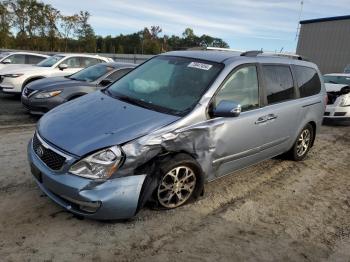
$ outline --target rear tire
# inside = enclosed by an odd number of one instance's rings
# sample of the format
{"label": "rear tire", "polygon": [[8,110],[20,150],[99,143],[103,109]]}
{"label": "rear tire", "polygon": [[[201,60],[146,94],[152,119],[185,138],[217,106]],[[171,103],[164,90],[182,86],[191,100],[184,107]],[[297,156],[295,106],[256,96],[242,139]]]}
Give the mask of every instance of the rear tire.
{"label": "rear tire", "polygon": [[307,124],[301,131],[298,135],[298,136],[292,148],[289,152],[290,155],[293,161],[302,161],[307,155],[312,145],[312,144],[314,137],[314,132],[313,128],[311,124]]}

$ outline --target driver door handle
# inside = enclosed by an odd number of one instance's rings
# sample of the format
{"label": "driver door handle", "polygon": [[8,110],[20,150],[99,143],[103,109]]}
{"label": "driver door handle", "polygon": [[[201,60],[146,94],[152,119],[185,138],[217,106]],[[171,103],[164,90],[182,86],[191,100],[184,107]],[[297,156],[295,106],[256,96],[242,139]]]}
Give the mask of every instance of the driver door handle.
{"label": "driver door handle", "polygon": [[267,120],[273,120],[277,118],[277,115],[273,114],[269,114],[267,117]]}

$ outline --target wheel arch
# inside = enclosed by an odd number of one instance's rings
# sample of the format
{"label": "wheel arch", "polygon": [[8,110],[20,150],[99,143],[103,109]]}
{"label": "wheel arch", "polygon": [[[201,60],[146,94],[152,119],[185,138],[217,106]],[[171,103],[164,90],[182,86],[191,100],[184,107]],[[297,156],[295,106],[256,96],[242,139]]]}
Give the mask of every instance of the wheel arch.
{"label": "wheel arch", "polygon": [[202,195],[203,195],[204,191],[204,182],[205,180],[203,171],[195,156],[189,152],[183,151],[164,151],[159,154],[145,163],[135,169],[135,174],[143,174],[148,173],[145,179],[140,193],[138,206],[136,210],[135,215],[149,200],[154,204],[153,194],[154,190],[158,187],[159,178],[161,174],[157,168],[161,162],[177,157],[185,159],[187,157],[189,157],[195,161],[197,165],[197,170],[199,177],[197,177],[198,181],[197,187],[193,198],[197,198]]}
{"label": "wheel arch", "polygon": [[313,147],[316,136],[316,129],[317,127],[316,122],[312,121],[308,122],[308,124],[310,124],[312,126],[313,130],[313,138],[311,142],[311,147]]}

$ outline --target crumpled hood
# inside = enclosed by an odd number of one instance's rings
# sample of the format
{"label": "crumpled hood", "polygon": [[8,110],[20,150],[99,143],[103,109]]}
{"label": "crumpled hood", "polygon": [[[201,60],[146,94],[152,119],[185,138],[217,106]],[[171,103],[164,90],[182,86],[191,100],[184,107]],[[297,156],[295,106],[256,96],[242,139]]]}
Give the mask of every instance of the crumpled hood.
{"label": "crumpled hood", "polygon": [[66,77],[48,77],[50,78],[45,78],[29,83],[27,87],[33,90],[40,90],[38,91],[45,90],[49,91],[51,90],[55,90],[62,89],[67,87],[80,86],[92,86],[94,85],[90,83],[85,81],[79,81],[70,79]]}
{"label": "crumpled hood", "polygon": [[345,84],[337,84],[329,83],[325,83],[325,87],[327,92],[336,92],[340,91],[343,87],[349,86]]}
{"label": "crumpled hood", "polygon": [[124,143],[154,131],[179,119],[179,117],[165,114],[150,110],[130,104],[108,96],[99,91],[84,96],[80,98],[66,103],[53,109],[43,116],[39,122],[37,129],[40,135],[46,140],[56,146],[68,152],[78,156],[82,156],[99,149]]}
{"label": "crumpled hood", "polygon": [[2,69],[0,71],[0,75],[11,74],[16,74],[20,73],[23,74],[32,73],[36,73],[40,74],[43,72],[48,72],[52,71],[52,68],[50,67],[41,67],[33,65],[22,65],[15,64],[11,65],[7,65]]}

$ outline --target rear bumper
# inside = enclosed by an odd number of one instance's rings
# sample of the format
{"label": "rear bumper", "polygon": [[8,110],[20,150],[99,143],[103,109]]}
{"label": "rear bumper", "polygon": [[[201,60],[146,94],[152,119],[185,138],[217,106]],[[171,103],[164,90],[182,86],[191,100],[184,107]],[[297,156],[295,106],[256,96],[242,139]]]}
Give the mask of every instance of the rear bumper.
{"label": "rear bumper", "polygon": [[[146,176],[144,175],[133,176],[110,179],[104,182],[98,182],[73,175],[67,172],[69,165],[77,159],[69,160],[72,161],[62,168],[62,171],[57,172],[50,169],[43,163],[33,150],[31,140],[28,145],[28,159],[32,170],[33,176],[40,189],[51,199],[59,205],[69,211],[75,214],[94,219],[104,220],[117,219],[126,219],[134,216],[138,209],[139,197],[144,180]],[[88,206],[90,209],[89,213],[85,208],[80,207]]]}

